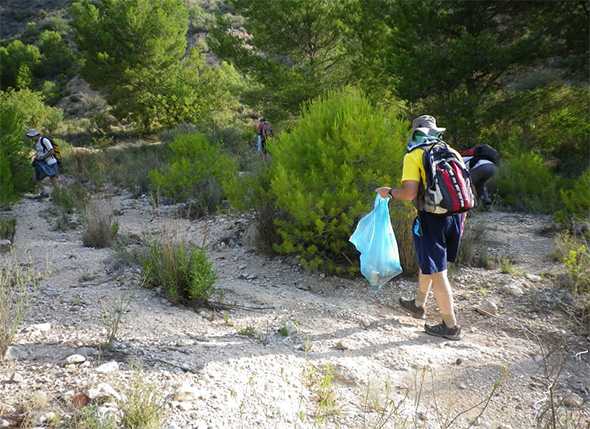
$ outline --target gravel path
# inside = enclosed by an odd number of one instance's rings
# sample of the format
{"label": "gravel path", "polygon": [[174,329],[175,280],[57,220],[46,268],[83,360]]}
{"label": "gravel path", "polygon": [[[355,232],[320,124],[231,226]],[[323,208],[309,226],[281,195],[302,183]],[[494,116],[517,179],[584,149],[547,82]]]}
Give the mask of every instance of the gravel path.
{"label": "gravel path", "polygon": [[[346,280],[306,273],[285,258],[260,256],[244,243],[250,217],[223,215],[197,221],[176,218],[174,208],[153,210],[146,200],[117,195],[112,201],[119,215],[120,233],[134,240],[174,232],[199,245],[206,243],[218,274],[217,286],[226,302],[265,310],[197,311],[172,305],[154,291],[141,288],[138,268],[116,266],[113,249],[97,250],[81,246],[81,228],[66,232],[53,231],[42,214],[52,203],[25,200],[13,209],[17,218],[16,251],[18,259],[45,274],[33,297],[31,309],[9,352],[9,359],[0,363],[0,415],[12,412],[35,392],[42,392],[54,407],[62,406],[76,392],[86,392],[106,382],[118,392],[125,389],[139,364],[143,369],[143,379],[155,384],[166,401],[166,428],[303,427],[396,427],[393,419],[379,425],[379,404],[400,403],[397,422],[408,417],[409,427],[443,427],[448,420],[486,397],[503,372],[507,374],[476,427],[535,428],[535,414],[543,404],[545,385],[541,350],[524,326],[542,335],[545,345],[566,338],[573,352],[588,349],[588,338],[572,336],[572,326],[565,316],[550,305],[563,296],[546,277],[503,274],[496,270],[462,268],[452,274],[461,322],[464,326],[465,340],[459,343],[424,336],[421,322],[412,319],[394,305],[400,295],[410,295],[416,283],[410,279],[399,279],[374,296],[362,280]],[[551,260],[552,238],[540,233],[549,227],[550,218],[499,212],[475,215],[470,221],[484,223],[490,232],[485,240],[491,254],[510,255],[522,273],[539,274],[555,269]],[[590,361],[587,354],[567,361],[559,394],[574,401],[590,400]],[[101,314],[112,313],[120,299],[129,302],[112,352],[105,353],[96,346],[106,339]],[[334,381],[327,383],[334,401],[334,407],[318,407],[318,384],[327,371]],[[497,317],[487,317],[473,310],[490,298],[498,305]],[[479,408],[458,417],[453,427],[468,427],[479,413]],[[116,361],[119,368],[104,373],[100,368],[101,363]],[[65,359],[78,353],[85,361],[68,365]],[[281,336],[278,329],[285,328],[289,336]],[[431,314],[437,314],[431,299]]]}

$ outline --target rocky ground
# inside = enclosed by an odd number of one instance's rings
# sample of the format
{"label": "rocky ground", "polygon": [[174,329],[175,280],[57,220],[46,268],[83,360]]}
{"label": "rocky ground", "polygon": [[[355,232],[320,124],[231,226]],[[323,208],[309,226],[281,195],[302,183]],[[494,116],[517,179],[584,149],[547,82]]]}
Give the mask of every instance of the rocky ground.
{"label": "rocky ground", "polygon": [[[146,198],[137,200],[125,195],[112,197],[121,231],[129,245],[163,234],[176,234],[207,249],[218,273],[219,299],[238,306],[228,311],[194,310],[173,305],[155,291],[142,288],[139,268],[122,263],[115,250],[82,247],[81,227],[65,232],[54,231],[45,219],[49,201],[24,200],[12,210],[18,222],[14,248],[19,262],[43,274],[41,283],[32,294],[30,310],[0,370],[0,427],[15,423],[11,420],[26,403],[33,411],[32,426],[49,427],[55,415],[71,413],[77,402],[90,400],[107,413],[116,410],[118,396],[130,394],[134,379],[155,387],[164,404],[165,428],[304,427],[441,427],[522,428],[537,427],[537,418],[549,404],[547,391],[556,369],[562,368],[555,390],[560,414],[584,416],[590,399],[589,338],[577,335],[578,326],[561,310],[572,298],[552,283],[560,268],[551,260],[552,242],[549,218],[501,212],[475,214],[469,222],[484,225],[488,233],[477,245],[487,248],[490,255],[510,258],[515,266],[505,275],[498,269],[462,268],[453,270],[452,277],[465,340],[456,343],[423,335],[423,322],[411,318],[395,305],[400,295],[411,295],[416,283],[407,277],[395,280],[375,295],[362,279],[348,280],[306,273],[288,259],[260,255],[249,245],[252,237],[251,219],[247,216],[222,215],[196,221],[179,218],[174,207],[153,209]],[[125,311],[111,351],[101,349],[106,337],[104,318],[116,314],[122,300]],[[465,411],[489,397],[485,412],[478,418],[484,405]],[[437,318],[433,299],[429,304],[431,322]],[[566,346],[563,353],[549,353],[561,344]],[[590,427],[587,416],[578,427]]]}

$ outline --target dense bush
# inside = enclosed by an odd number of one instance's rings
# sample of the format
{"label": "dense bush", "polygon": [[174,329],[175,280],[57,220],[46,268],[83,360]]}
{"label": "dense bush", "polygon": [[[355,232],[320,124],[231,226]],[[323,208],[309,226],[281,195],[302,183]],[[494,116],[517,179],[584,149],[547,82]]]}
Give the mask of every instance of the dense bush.
{"label": "dense bush", "polygon": [[43,132],[53,132],[63,119],[63,112],[58,108],[47,106],[41,93],[26,89],[19,90],[9,90],[4,92],[0,92],[0,103],[6,108],[11,108],[18,112],[22,118],[23,126],[27,128],[36,128]]}
{"label": "dense bush", "polygon": [[15,200],[22,193],[32,189],[32,170],[30,163],[29,154],[32,148],[24,138],[24,134],[27,127],[33,127],[43,130],[49,130],[55,128],[63,116],[60,110],[46,106],[40,94],[27,89],[21,90],[10,90],[6,92],[0,92],[0,206]]}
{"label": "dense bush", "polygon": [[[37,46],[25,44],[19,40],[15,40],[4,47],[0,47],[0,89],[15,88],[26,88],[31,84],[32,75],[37,69],[41,61],[41,54]],[[30,80],[27,83],[23,78]]]}
{"label": "dense bush", "polygon": [[168,299],[174,302],[198,305],[205,305],[213,293],[216,276],[213,267],[204,250],[182,242],[176,242],[168,236],[161,240],[151,243],[148,252],[143,261],[144,284],[149,287],[161,288]]}
{"label": "dense bush", "polygon": [[209,142],[205,135],[198,133],[193,133],[178,136],[169,146],[171,152],[169,165],[159,170],[151,171],[150,176],[155,192],[162,196],[178,202],[190,200],[194,210],[203,214],[213,212],[220,205],[224,195],[223,186],[232,181],[236,174],[236,162],[223,152],[219,146]]}
{"label": "dense bush", "polygon": [[543,158],[556,161],[556,172],[565,177],[575,177],[580,174],[587,168],[590,157],[590,146],[587,144],[590,138],[590,112],[587,107],[590,103],[590,88],[586,86],[560,85],[552,85],[523,91],[506,91],[498,92],[494,99],[485,106],[485,110],[479,113],[482,122],[486,124],[474,138],[482,142],[491,144],[502,152],[511,153],[534,151],[540,154]]}
{"label": "dense bush", "polygon": [[389,111],[373,106],[362,93],[355,89],[347,88],[316,100],[305,109],[298,123],[290,132],[281,134],[269,147],[273,160],[271,178],[271,190],[281,217],[275,221],[281,239],[276,248],[279,252],[297,254],[302,262],[310,269],[320,269],[336,273],[352,272],[356,270],[357,254],[348,240],[357,220],[371,209],[375,186],[395,184],[400,176],[408,125],[405,121],[399,118],[399,111]]}
{"label": "dense bush", "polygon": [[522,152],[503,160],[497,180],[498,192],[504,203],[519,210],[527,210],[544,213],[553,213],[559,206],[559,194],[560,180],[545,163],[541,156],[533,152]]}
{"label": "dense bush", "polygon": [[31,189],[32,183],[32,171],[27,154],[28,152],[23,139],[24,128],[22,115],[12,106],[0,102],[0,206],[13,202],[18,196],[21,193]]}
{"label": "dense bush", "polygon": [[577,179],[573,183],[569,189],[564,189],[560,190],[561,203],[561,207],[556,214],[557,220],[565,224],[571,220],[575,221],[580,220],[590,221],[590,168]]}
{"label": "dense bush", "polygon": [[70,76],[75,70],[78,60],[76,54],[59,32],[50,30],[45,30],[40,35],[37,44],[42,56],[42,64],[39,73],[40,77],[49,78],[56,78]]}
{"label": "dense bush", "polygon": [[173,126],[182,122],[208,123],[222,118],[237,105],[237,99],[233,95],[233,89],[240,79],[232,67],[226,64],[209,65],[197,46],[186,55],[189,20],[188,11],[183,1],[173,0],[114,0],[106,2],[95,2],[88,0],[75,1],[72,7],[73,23],[81,52],[86,62],[81,73],[91,85],[101,91],[112,106],[114,115],[121,119],[127,119],[144,129],[154,129]]}

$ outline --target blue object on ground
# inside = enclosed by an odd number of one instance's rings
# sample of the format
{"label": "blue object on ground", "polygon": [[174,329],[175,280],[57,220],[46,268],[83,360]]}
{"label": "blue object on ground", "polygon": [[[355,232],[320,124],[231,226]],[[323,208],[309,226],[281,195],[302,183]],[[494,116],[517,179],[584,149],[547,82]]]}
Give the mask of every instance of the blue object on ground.
{"label": "blue object on ground", "polygon": [[383,198],[377,195],[372,211],[360,219],[354,232],[349,240],[361,254],[360,259],[361,272],[372,287],[380,289],[386,283],[394,277],[402,273],[397,243],[391,223],[388,205],[389,198]]}

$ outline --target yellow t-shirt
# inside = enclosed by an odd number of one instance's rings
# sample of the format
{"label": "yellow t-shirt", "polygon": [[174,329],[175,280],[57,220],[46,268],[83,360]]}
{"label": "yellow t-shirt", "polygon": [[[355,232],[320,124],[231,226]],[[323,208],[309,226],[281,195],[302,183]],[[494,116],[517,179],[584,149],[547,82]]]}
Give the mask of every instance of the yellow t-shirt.
{"label": "yellow t-shirt", "polygon": [[424,149],[418,148],[410,152],[405,155],[403,161],[402,175],[401,182],[408,181],[421,181],[424,187],[426,184],[426,174],[423,165],[423,159]]}

